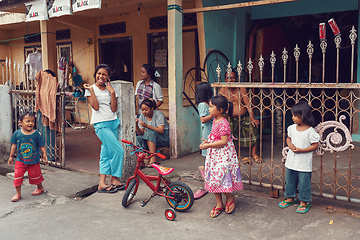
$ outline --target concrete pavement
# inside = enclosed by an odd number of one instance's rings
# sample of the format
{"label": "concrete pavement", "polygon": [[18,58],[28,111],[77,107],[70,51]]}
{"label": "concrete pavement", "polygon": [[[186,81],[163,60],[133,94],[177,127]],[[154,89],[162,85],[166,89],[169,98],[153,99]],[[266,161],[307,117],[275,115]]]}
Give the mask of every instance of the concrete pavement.
{"label": "concrete pavement", "polygon": [[[22,191],[23,199],[16,203],[10,202],[11,197],[16,193],[12,185],[12,180],[4,176],[0,176],[0,239],[102,239],[106,238],[123,239],[166,239],[171,238],[194,239],[207,239],[211,238],[230,239],[339,239],[357,239],[360,233],[360,218],[359,205],[313,197],[313,205],[309,212],[303,215],[295,213],[296,206],[292,206],[286,209],[278,209],[277,204],[281,199],[270,198],[268,189],[262,189],[245,185],[245,189],[235,193],[236,211],[230,215],[223,213],[216,219],[211,219],[208,214],[215,203],[214,195],[209,194],[196,201],[192,208],[184,213],[178,212],[175,222],[167,221],[164,216],[165,209],[169,207],[165,200],[160,197],[153,198],[145,207],[141,207],[140,203],[151,195],[150,189],[141,183],[138,193],[128,208],[122,208],[121,202],[124,191],[120,191],[114,194],[95,193],[86,197],[79,197],[95,191],[98,183],[98,176],[90,175],[79,172],[73,172],[52,167],[42,166],[45,179],[44,183],[47,193],[36,197],[29,195],[36,187],[24,184]],[[196,153],[183,158],[165,161],[162,165],[176,168],[171,179],[185,181],[195,192],[202,184],[197,168],[203,161],[203,157]],[[154,169],[145,169],[150,173]],[[1,164],[0,169],[5,167]]]}

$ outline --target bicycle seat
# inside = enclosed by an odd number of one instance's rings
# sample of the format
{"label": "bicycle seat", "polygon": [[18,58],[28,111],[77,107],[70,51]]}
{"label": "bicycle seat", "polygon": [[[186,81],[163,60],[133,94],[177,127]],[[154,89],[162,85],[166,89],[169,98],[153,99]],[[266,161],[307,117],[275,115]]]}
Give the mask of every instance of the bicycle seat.
{"label": "bicycle seat", "polygon": [[174,168],[170,168],[161,166],[153,163],[153,164],[150,165],[155,168],[158,172],[159,174],[163,175],[167,175],[173,172],[174,170]]}

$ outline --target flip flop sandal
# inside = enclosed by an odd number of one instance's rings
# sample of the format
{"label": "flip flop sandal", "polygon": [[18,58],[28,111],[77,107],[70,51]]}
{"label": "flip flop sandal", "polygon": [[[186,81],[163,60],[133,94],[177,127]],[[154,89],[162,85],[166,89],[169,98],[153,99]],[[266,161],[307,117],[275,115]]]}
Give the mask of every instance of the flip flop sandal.
{"label": "flip flop sandal", "polygon": [[213,211],[214,215],[209,214],[211,215],[210,216],[211,218],[215,218],[219,216],[225,209],[224,207],[222,208],[216,208],[216,205],[213,209]]}
{"label": "flip flop sandal", "polygon": [[16,202],[20,200],[22,198],[21,195],[16,194],[11,200],[11,202]]}
{"label": "flip flop sandal", "polygon": [[[311,206],[310,202],[309,204],[308,204],[305,206],[299,206],[297,210],[295,211],[298,213],[302,214],[308,212],[308,211]],[[301,209],[305,209],[303,210],[299,210],[299,208]]]}
{"label": "flip flop sandal", "polygon": [[259,157],[255,157],[254,160],[256,163],[263,163],[264,162],[262,158],[258,156]]}
{"label": "flip flop sandal", "polygon": [[[232,214],[234,211],[236,206],[234,202],[234,198],[229,205],[226,201],[226,206],[228,210],[227,210],[224,211],[228,214]],[[229,210],[230,209],[230,205],[231,207],[234,203],[234,207],[232,211]]]}
{"label": "flip flop sandal", "polygon": [[[284,200],[277,205],[281,208],[286,208],[292,205],[297,203],[297,200],[294,199],[292,202],[284,201],[287,199]],[[286,204],[284,205],[281,204]]]}
{"label": "flip flop sandal", "polygon": [[44,193],[44,189],[40,190],[41,189],[38,189],[34,190],[31,194],[32,196],[36,196],[41,194]]}
{"label": "flip flop sandal", "polygon": [[97,191],[99,193],[116,193],[118,191],[116,187],[115,189],[113,186],[110,186],[106,187],[102,189]]}
{"label": "flip flop sandal", "polygon": [[194,199],[199,199],[208,193],[208,191],[204,189],[201,189],[197,190],[194,194]]}
{"label": "flip flop sandal", "polygon": [[250,157],[245,157],[241,159],[241,162],[244,164],[250,164],[251,166],[251,162],[252,158]]}
{"label": "flip flop sandal", "polygon": [[112,187],[118,190],[119,191],[120,190],[124,190],[126,186],[127,185],[123,182],[120,182],[123,184],[117,184],[119,185],[113,184],[112,183],[110,187]]}

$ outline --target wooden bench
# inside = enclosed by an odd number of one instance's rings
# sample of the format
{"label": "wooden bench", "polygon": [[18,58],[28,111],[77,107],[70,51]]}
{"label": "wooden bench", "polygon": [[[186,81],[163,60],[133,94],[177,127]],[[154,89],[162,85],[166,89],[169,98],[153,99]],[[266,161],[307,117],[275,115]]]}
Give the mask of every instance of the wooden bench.
{"label": "wooden bench", "polygon": [[[325,151],[334,152],[340,152],[345,150],[349,148],[353,149],[354,145],[350,142],[352,142],[351,134],[347,127],[343,122],[346,118],[346,116],[342,115],[339,117],[339,121],[326,121],[319,124],[315,127],[315,131],[320,134],[320,139],[318,147],[314,152],[314,156],[324,155]],[[285,162],[286,160],[287,154],[289,150],[289,146],[282,149],[282,161]]]}

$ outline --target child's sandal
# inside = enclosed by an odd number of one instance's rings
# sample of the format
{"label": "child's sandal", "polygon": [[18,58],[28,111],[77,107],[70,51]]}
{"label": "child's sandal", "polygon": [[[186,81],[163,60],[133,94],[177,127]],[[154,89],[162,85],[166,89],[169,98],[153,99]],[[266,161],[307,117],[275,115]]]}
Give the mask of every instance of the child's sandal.
{"label": "child's sandal", "polygon": [[225,209],[224,207],[220,208],[216,208],[216,206],[211,210],[213,211],[212,215],[210,212],[210,217],[213,218],[215,218],[219,216]]}
{"label": "child's sandal", "polygon": [[17,194],[11,199],[11,202],[17,202],[18,201],[22,198],[21,195]]}

